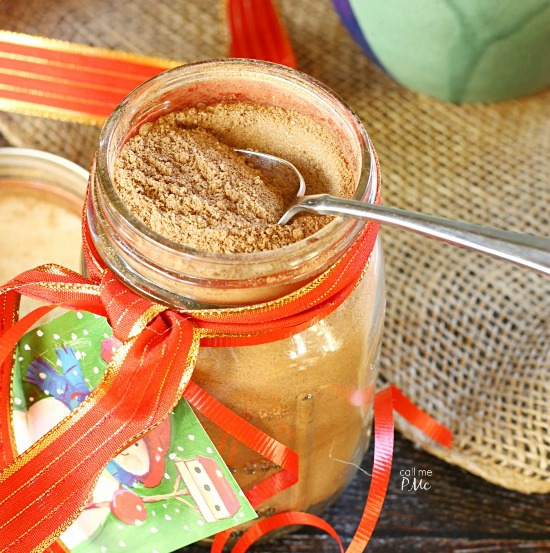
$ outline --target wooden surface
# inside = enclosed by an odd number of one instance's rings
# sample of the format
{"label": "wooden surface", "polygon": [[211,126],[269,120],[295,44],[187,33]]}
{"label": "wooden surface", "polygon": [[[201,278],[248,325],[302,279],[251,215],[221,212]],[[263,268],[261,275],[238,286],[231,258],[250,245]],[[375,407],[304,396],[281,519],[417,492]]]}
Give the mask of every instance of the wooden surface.
{"label": "wooden surface", "polygon": [[[520,494],[497,487],[458,468],[447,464],[416,448],[412,443],[397,435],[396,439],[395,458],[389,490],[379,522],[367,550],[368,553],[550,553],[550,496]],[[369,477],[359,472],[352,484],[324,516],[337,530],[346,545],[355,531],[368,490]],[[330,553],[339,551],[331,538],[306,528],[286,537],[256,546],[251,551],[258,553]],[[432,470],[432,476],[427,479],[431,488],[425,491],[401,491],[402,480],[401,471],[413,469]],[[365,457],[362,468],[369,473],[372,463],[372,444]],[[195,544],[184,549],[185,553],[206,553],[208,549]],[[0,147],[8,145],[7,141],[0,135]]]}
{"label": "wooden surface", "polygon": [[[499,488],[456,467],[447,464],[417,448],[410,442],[396,434],[395,458],[389,490],[379,522],[366,553],[550,553],[550,496],[538,495],[525,495]],[[324,517],[336,528],[345,544],[349,543],[357,524],[368,491],[369,477],[359,472],[352,484]],[[330,537],[303,528],[296,533],[274,541],[256,546],[251,550],[255,553],[335,553],[339,550]],[[413,492],[401,491],[402,477],[399,472],[413,468],[431,470],[433,475],[428,479],[432,489]],[[369,473],[372,463],[372,443],[361,467]],[[204,553],[209,550],[195,545],[182,550],[188,553]]]}

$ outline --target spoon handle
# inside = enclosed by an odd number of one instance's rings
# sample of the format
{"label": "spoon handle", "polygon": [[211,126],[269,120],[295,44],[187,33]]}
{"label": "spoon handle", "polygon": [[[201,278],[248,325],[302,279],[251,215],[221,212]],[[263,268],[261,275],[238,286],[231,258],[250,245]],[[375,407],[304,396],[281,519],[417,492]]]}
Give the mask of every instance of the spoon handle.
{"label": "spoon handle", "polygon": [[287,212],[306,210],[326,215],[345,215],[372,220],[388,225],[410,231],[464,248],[481,252],[534,270],[546,275],[550,275],[550,238],[502,230],[395,208],[339,198],[323,194],[306,196]]}

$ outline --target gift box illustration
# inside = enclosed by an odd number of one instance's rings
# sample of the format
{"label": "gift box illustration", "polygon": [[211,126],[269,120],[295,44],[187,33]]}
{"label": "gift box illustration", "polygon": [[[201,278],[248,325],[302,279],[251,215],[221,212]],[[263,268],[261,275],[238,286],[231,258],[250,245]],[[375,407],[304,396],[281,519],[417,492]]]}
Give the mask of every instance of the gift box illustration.
{"label": "gift box illustration", "polygon": [[234,516],[241,506],[237,496],[224,475],[215,459],[209,457],[199,456],[198,458],[187,461],[176,461],[178,470],[201,514],[209,522],[225,519]]}

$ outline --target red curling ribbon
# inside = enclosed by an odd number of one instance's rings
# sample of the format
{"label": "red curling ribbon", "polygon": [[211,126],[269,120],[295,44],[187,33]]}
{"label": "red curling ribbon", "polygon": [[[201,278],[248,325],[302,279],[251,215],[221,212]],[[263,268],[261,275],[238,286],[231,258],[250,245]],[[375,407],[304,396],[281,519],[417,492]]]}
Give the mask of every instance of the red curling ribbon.
{"label": "red curling ribbon", "polygon": [[406,420],[411,424],[421,430],[425,435],[444,447],[451,448],[453,439],[452,432],[446,427],[439,423],[420,409],[410,400],[396,387],[392,387],[393,395],[393,401],[394,409]]}
{"label": "red curling ribbon", "polygon": [[[368,496],[362,516],[355,534],[345,553],[360,553],[365,550],[379,518],[387,491],[391,472],[394,442],[394,423],[393,414],[394,410],[436,442],[444,447],[450,448],[452,444],[452,432],[417,407],[396,387],[392,385],[376,394],[374,404],[374,457],[371,481]],[[246,553],[250,546],[274,530],[289,526],[304,525],[316,528],[329,534],[337,543],[342,553],[344,553],[344,548],[336,530],[322,518],[303,512],[284,512],[259,521],[245,532],[234,544],[231,553]],[[225,544],[230,535],[230,531],[216,536],[210,553],[222,553]]]}
{"label": "red curling ribbon", "polygon": [[195,383],[191,381],[185,390],[184,398],[203,415],[229,434],[267,459],[279,466],[281,470],[271,475],[246,492],[246,496],[252,506],[256,507],[271,497],[293,485],[298,481],[298,457],[296,453],[273,438],[264,433],[223,405]]}
{"label": "red curling ribbon", "polygon": [[[193,382],[190,382],[184,394],[188,402],[206,417],[235,438],[256,452],[280,466],[281,470],[265,479],[246,492],[246,496],[250,503],[255,508],[268,499],[291,486],[298,481],[298,457],[295,452],[285,446],[259,430],[226,407]],[[230,529],[216,534],[212,545],[211,553],[222,553],[224,546],[233,531]]]}
{"label": "red curling ribbon", "polygon": [[[321,518],[304,512],[287,512],[278,514],[272,516],[259,522],[254,526],[249,529],[240,537],[232,548],[231,553],[245,553],[252,544],[270,532],[288,526],[304,525],[314,527],[328,533],[337,543],[341,552],[344,553],[344,549],[341,541],[335,529],[328,523]],[[211,553],[222,553],[221,549],[214,550],[212,547]]]}

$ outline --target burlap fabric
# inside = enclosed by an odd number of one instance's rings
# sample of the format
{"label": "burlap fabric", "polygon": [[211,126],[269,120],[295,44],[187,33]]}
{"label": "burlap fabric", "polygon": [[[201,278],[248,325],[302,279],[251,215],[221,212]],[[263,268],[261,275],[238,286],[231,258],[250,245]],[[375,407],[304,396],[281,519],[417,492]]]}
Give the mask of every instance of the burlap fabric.
{"label": "burlap fabric", "polygon": [[[386,330],[382,353],[383,379],[394,382],[422,408],[452,429],[456,440],[450,452],[428,443],[401,420],[398,429],[435,455],[505,487],[528,493],[550,491],[550,349],[550,280],[532,272],[400,231],[383,229],[388,295]],[[382,164],[385,204],[543,235],[549,235],[550,161],[550,91],[523,99],[485,106],[454,106],[407,91],[370,63],[361,53],[340,24],[328,0],[280,0],[280,4],[294,44],[300,68],[331,86],[358,112],[373,140]],[[97,0],[93,1],[3,0],[0,6],[0,28],[185,61],[224,56],[228,50],[223,1],[174,0],[167,2]],[[0,131],[15,145],[39,148],[57,153],[88,167],[97,142],[99,128],[10,114],[0,113]]]}

